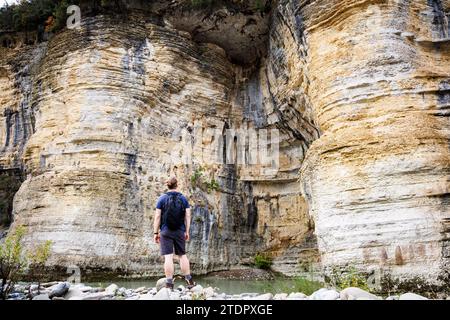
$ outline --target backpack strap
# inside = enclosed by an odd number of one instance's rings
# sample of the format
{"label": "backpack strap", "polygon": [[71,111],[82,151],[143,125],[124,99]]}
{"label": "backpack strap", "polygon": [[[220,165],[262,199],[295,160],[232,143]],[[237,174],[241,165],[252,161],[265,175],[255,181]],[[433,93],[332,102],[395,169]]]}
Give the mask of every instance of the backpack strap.
{"label": "backpack strap", "polygon": [[172,193],[171,195],[171,192],[167,192],[165,193],[167,196],[166,203],[169,199],[178,200],[176,199],[181,198],[181,193]]}

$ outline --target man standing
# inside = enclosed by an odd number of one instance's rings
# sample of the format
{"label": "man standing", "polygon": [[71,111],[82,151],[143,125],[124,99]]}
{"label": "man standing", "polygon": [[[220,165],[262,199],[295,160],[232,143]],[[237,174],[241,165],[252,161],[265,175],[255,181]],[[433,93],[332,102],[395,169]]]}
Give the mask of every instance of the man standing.
{"label": "man standing", "polygon": [[196,285],[190,273],[190,264],[186,255],[185,244],[190,239],[189,234],[191,218],[191,211],[190,206],[186,198],[177,190],[178,185],[176,177],[172,177],[166,183],[169,191],[161,196],[157,202],[154,223],[154,239],[156,243],[160,243],[161,255],[164,256],[164,270],[166,278],[166,288],[173,289],[173,278],[174,272],[173,253],[179,257],[181,271],[185,277],[188,290]]}

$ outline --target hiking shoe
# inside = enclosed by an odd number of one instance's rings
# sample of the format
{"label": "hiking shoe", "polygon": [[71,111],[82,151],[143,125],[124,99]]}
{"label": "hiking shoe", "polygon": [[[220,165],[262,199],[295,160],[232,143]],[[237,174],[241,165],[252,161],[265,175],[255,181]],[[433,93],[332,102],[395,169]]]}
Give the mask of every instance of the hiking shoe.
{"label": "hiking shoe", "polygon": [[169,290],[173,290],[174,288],[174,284],[172,283],[167,283],[166,281],[165,288],[171,289]]}
{"label": "hiking shoe", "polygon": [[195,281],[191,278],[190,280],[186,280],[185,278],[185,280],[187,284],[187,289],[191,289],[197,285]]}

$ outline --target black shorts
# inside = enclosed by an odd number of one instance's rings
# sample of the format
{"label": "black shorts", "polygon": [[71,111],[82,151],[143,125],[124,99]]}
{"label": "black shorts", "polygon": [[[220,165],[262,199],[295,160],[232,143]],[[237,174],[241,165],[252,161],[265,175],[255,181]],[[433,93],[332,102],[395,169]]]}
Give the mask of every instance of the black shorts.
{"label": "black shorts", "polygon": [[160,236],[160,243],[161,255],[166,255],[175,253],[175,255],[181,256],[186,253],[185,248],[185,231],[181,230],[174,231],[166,229],[166,230],[161,231]]}

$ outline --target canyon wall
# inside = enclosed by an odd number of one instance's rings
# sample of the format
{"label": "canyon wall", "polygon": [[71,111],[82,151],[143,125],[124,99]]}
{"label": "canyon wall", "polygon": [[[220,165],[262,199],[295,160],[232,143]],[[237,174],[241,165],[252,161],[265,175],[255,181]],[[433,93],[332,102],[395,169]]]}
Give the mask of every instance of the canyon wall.
{"label": "canyon wall", "polygon": [[364,270],[382,269],[386,278],[424,283],[449,284],[449,227],[450,209],[448,205],[449,185],[449,114],[450,46],[447,16],[450,8],[449,1],[377,1],[373,2],[337,1],[316,1],[303,7],[305,31],[309,42],[309,56],[308,71],[310,82],[309,95],[323,135],[311,145],[301,172],[301,183],[314,218],[323,267],[330,267],[348,264]]}
{"label": "canyon wall", "polygon": [[[336,267],[353,266],[366,271],[383,269],[387,276],[402,281],[418,280],[433,285],[448,284],[449,242],[448,175],[449,161],[447,109],[450,101],[449,1],[408,1],[282,0],[260,9],[252,2],[218,6],[210,9],[186,8],[174,2],[156,1],[148,8],[140,2],[126,17],[100,14],[83,17],[80,29],[59,31],[50,41],[19,48],[0,48],[0,136],[1,140],[0,167],[3,173],[12,170],[24,180],[12,203],[14,225],[26,225],[28,244],[51,238],[54,250],[48,265],[63,269],[72,264],[91,271],[154,275],[161,273],[157,245],[152,242],[152,222],[155,200],[164,190],[164,180],[174,173],[181,181],[181,188],[194,206],[190,250],[195,271],[203,273],[249,263],[256,252],[271,255],[274,269],[288,275],[298,274],[320,262],[326,273]],[[214,151],[225,155],[230,147],[224,137],[227,129],[278,129],[278,170],[269,174],[263,167],[210,161]],[[187,164],[174,163],[174,154],[181,155],[188,150],[195,151]],[[223,136],[208,134],[219,131]]]}
{"label": "canyon wall", "polygon": [[[137,11],[125,18],[100,15],[83,18],[81,29],[60,32],[48,42],[24,48],[3,49],[2,99],[2,170],[20,169],[27,178],[13,199],[14,226],[23,225],[27,228],[26,243],[32,244],[48,239],[54,241],[49,265],[63,269],[73,265],[92,272],[150,275],[161,274],[158,246],[152,241],[153,214],[157,197],[164,191],[164,182],[169,175],[177,175],[181,181],[180,189],[187,195],[194,207],[189,251],[195,272],[202,273],[251,262],[256,253],[261,252],[274,257],[274,268],[287,274],[297,274],[299,255],[303,252],[307,260],[317,261],[317,250],[305,203],[296,182],[300,165],[297,150],[302,150],[292,137],[280,147],[285,159],[276,175],[260,175],[262,167],[248,167],[235,163],[226,164],[207,161],[214,147],[226,153],[225,133],[227,129],[275,128],[274,120],[268,121],[263,104],[273,103],[262,100],[260,77],[263,77],[265,92],[270,85],[259,68],[259,60],[264,53],[270,16],[257,11],[252,14],[236,14],[225,8],[211,13],[162,6],[144,15]],[[224,15],[234,23],[232,28],[218,31],[232,33],[226,37],[216,38],[217,30],[203,32],[197,28],[195,35],[182,23],[188,17],[203,27],[224,19]],[[188,164],[173,162],[174,153],[183,153],[188,147],[194,151]],[[210,129],[224,133],[223,137],[207,136]],[[218,185],[211,190],[206,186],[214,181]],[[215,43],[194,41],[194,36],[203,41],[210,39]],[[252,36],[256,32],[261,33],[262,41]],[[252,45],[252,50],[241,46],[244,42]],[[182,136],[182,132],[189,132],[188,142]],[[240,35],[242,39],[233,41],[235,35]],[[275,119],[284,126],[283,119]]]}

